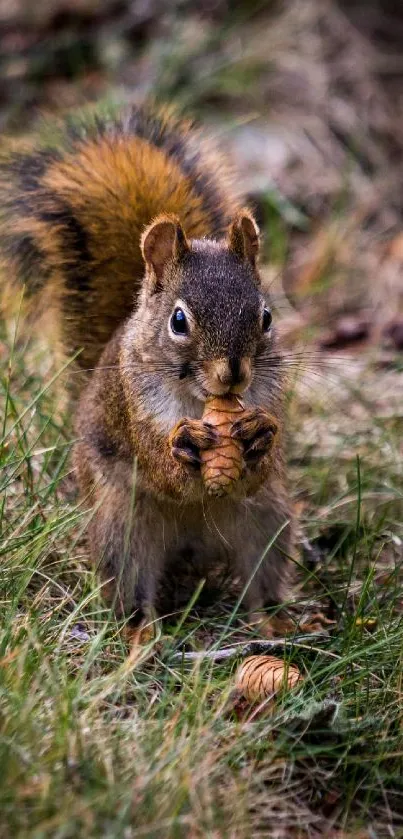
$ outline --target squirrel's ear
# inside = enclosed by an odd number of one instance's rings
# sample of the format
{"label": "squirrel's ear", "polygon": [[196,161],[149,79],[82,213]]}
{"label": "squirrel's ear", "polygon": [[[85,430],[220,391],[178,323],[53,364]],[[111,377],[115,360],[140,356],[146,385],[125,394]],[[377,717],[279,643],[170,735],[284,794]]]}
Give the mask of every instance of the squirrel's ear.
{"label": "squirrel's ear", "polygon": [[242,209],[235,217],[229,229],[228,238],[229,249],[235,253],[241,258],[247,259],[254,268],[259,250],[259,229],[253,216],[248,209]]}
{"label": "squirrel's ear", "polygon": [[144,260],[147,266],[152,268],[156,279],[156,289],[162,287],[162,281],[164,269],[169,260],[178,260],[185,255],[189,248],[184,232],[179,220],[176,216],[171,216],[163,215],[154,220],[146,229],[143,234],[141,240],[141,248]]}

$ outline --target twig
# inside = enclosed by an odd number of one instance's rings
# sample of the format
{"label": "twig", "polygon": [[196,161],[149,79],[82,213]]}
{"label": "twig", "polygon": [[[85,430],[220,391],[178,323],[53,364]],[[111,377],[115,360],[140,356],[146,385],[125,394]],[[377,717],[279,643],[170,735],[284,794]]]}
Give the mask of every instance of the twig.
{"label": "twig", "polygon": [[278,647],[283,648],[287,646],[302,646],[309,640],[328,637],[327,633],[317,632],[288,638],[282,638],[267,640],[256,640],[248,643],[240,642],[231,646],[215,650],[206,650],[194,652],[179,652],[174,654],[173,660],[192,661],[206,658],[215,661],[223,660],[237,656],[243,656],[263,654],[267,653]]}

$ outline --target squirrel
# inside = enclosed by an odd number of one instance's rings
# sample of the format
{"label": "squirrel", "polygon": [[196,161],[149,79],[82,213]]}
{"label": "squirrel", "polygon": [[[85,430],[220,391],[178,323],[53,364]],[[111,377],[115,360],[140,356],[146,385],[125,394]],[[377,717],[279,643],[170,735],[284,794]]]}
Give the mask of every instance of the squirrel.
{"label": "squirrel", "polygon": [[[115,116],[96,114],[83,119],[64,119],[59,139],[5,152],[0,156],[0,250],[7,273],[25,283],[25,297],[54,310],[64,352],[73,357],[80,374],[80,394],[76,393],[74,463],[81,498],[92,510],[88,526],[88,550],[100,576],[105,602],[137,624],[153,618],[164,569],[186,561],[189,553],[213,564],[225,558],[243,585],[245,605],[252,619],[264,620],[265,608],[283,603],[288,594],[294,544],[293,514],[286,485],[283,439],[285,384],[283,364],[268,297],[264,294],[258,265],[260,234],[252,212],[243,206],[224,157],[195,125],[163,107],[134,105]],[[207,396],[241,393],[245,409],[233,432],[242,443],[246,469],[230,497],[210,498],[205,493],[200,474],[200,452],[217,443],[215,429],[201,418]]]}

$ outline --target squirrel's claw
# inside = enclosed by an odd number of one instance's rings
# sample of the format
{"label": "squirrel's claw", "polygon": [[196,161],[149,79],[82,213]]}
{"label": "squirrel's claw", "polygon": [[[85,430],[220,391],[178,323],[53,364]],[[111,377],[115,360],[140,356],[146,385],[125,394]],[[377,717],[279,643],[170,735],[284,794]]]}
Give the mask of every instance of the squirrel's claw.
{"label": "squirrel's claw", "polygon": [[231,435],[233,438],[238,439],[243,443],[245,461],[255,463],[268,452],[272,447],[274,439],[278,429],[277,423],[273,417],[263,409],[258,408],[249,411],[245,411],[244,415],[234,423]]}
{"label": "squirrel's claw", "polygon": [[196,452],[190,448],[180,447],[176,446],[172,446],[171,451],[173,458],[179,462],[191,466],[198,468],[200,466],[201,460],[200,456]]}
{"label": "squirrel's claw", "polygon": [[170,434],[170,443],[172,456],[178,461],[188,466],[195,467],[199,467],[201,462],[200,451],[208,449],[217,444],[218,436],[213,426],[200,420],[194,420],[183,417],[177,424]]}
{"label": "squirrel's claw", "polygon": [[246,445],[244,449],[244,457],[247,459],[256,459],[268,452],[271,448],[273,443],[274,435],[272,430],[260,433],[256,436],[249,445]]}

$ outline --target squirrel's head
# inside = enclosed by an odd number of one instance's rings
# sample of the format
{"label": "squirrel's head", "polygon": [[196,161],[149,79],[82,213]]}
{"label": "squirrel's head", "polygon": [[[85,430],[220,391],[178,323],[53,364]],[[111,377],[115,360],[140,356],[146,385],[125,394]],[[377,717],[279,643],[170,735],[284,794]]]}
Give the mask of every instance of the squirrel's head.
{"label": "squirrel's head", "polygon": [[259,360],[269,351],[272,340],[270,309],[263,295],[257,265],[259,246],[259,230],[251,212],[242,209],[235,217],[224,240],[217,242],[210,239],[187,240],[179,219],[173,216],[160,216],[148,226],[142,237],[141,245],[146,271],[136,316],[136,348],[156,371],[164,369],[170,378],[174,377],[198,399],[204,399],[208,395],[221,395],[228,392],[241,393],[248,389],[259,367]]}

